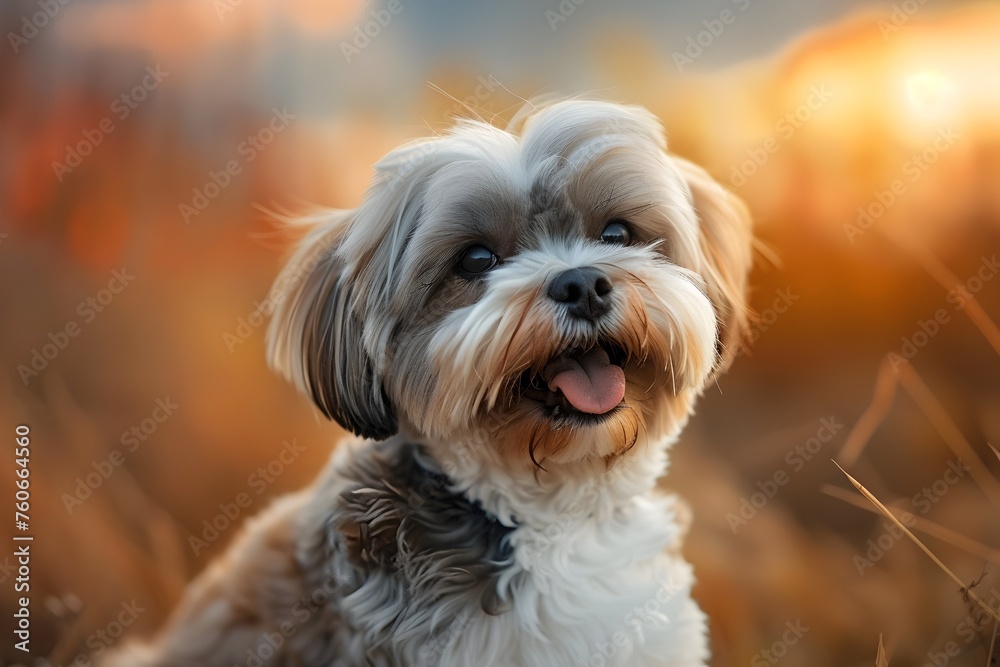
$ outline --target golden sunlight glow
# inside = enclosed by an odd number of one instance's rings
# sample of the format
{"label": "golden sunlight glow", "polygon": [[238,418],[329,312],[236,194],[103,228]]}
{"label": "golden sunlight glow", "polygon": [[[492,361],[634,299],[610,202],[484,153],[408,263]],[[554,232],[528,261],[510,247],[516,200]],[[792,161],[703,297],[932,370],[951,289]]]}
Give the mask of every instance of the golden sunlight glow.
{"label": "golden sunlight glow", "polygon": [[906,81],[907,98],[914,109],[922,113],[935,114],[945,108],[954,98],[957,88],[956,84],[937,70],[925,70],[912,75]]}

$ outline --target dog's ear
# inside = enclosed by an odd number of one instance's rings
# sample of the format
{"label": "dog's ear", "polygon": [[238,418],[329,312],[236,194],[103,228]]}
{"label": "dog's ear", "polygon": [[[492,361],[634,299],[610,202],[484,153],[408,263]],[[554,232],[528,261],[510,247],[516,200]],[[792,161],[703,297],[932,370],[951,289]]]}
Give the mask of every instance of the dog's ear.
{"label": "dog's ear", "polygon": [[748,322],[747,289],[752,260],[752,222],[747,207],[738,197],[719,184],[700,167],[679,158],[675,158],[692,194],[693,205],[700,224],[700,250],[704,261],[700,271],[707,284],[708,295],[715,307],[719,325],[715,374],[722,372],[731,364],[745,338]]}
{"label": "dog's ear", "polygon": [[353,212],[335,212],[320,219],[279,276],[272,291],[275,305],[268,333],[267,355],[270,366],[311,396],[322,412],[348,430],[362,437],[381,440],[397,432],[396,414],[364,343],[363,324],[357,313],[353,281],[337,251]]}

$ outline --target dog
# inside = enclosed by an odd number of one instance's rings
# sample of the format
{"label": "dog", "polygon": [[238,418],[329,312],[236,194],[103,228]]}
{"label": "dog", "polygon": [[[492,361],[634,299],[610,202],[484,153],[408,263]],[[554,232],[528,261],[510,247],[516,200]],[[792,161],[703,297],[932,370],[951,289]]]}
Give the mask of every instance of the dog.
{"label": "dog", "polygon": [[660,121],[641,107],[571,99],[526,109],[505,130],[477,120],[461,120],[446,134],[405,144],[384,157],[359,208],[319,215],[276,283],[278,297],[268,335],[268,362],[355,437],[341,444],[313,486],[281,499],[248,523],[228,552],[197,579],[160,635],[149,644],[128,646],[107,663],[115,666],[460,667],[696,666],[708,661],[707,620],[691,596],[692,570],[679,553],[687,515],[679,500],[657,489],[673,444],[703,390],[731,363],[746,329],[752,227],[745,206],[698,167],[667,152]]}

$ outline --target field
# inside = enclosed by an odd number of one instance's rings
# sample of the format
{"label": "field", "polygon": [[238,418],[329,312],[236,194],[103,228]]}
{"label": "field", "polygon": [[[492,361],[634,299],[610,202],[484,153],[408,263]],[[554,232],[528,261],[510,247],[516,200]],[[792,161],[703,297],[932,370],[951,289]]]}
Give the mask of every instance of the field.
{"label": "field", "polygon": [[[502,124],[530,97],[560,94],[590,94],[648,106],[666,125],[671,150],[701,164],[750,205],[759,239],[751,300],[756,316],[749,341],[729,374],[708,390],[674,454],[666,486],[686,498],[696,518],[685,551],[698,576],[696,596],[711,618],[714,665],[873,665],[881,641],[890,665],[987,665],[994,624],[974,599],[1000,609],[1000,187],[1000,8],[990,3],[921,4],[913,13],[882,6],[855,10],[801,34],[764,56],[719,67],[686,67],[686,41],[667,52],[631,24],[611,25],[579,53],[573,70],[587,76],[497,78],[448,53],[418,82],[384,72],[405,55],[406,9],[362,46],[353,39],[357,4],[290,3],[92,2],[77,0],[0,60],[0,218],[0,420],[11,443],[17,423],[31,428],[32,654],[55,665],[85,665],[127,635],[144,636],[160,625],[188,581],[223,549],[241,523],[273,498],[310,482],[342,434],[264,365],[267,293],[294,240],[269,214],[358,204],[376,159],[403,140],[444,130],[454,116],[475,114]],[[961,586],[853,486],[834,460],[894,512],[956,577]],[[6,619],[17,607],[11,556],[0,556],[0,606]],[[20,35],[36,4],[13,1],[0,10],[0,24]],[[0,646],[0,664],[31,664],[6,638]],[[734,2],[735,22],[705,52],[739,38],[740,5]],[[2,488],[14,493],[14,455],[1,466]],[[559,32],[590,22],[583,4]]]}

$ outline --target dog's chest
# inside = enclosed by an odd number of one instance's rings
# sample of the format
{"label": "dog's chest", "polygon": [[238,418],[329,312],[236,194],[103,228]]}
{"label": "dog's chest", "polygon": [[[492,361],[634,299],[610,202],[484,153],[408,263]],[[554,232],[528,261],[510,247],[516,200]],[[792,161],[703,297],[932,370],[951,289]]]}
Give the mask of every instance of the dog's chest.
{"label": "dog's chest", "polygon": [[[699,663],[664,661],[678,640],[677,629],[692,620],[691,637],[703,637],[700,614],[690,601],[691,574],[688,565],[665,552],[678,538],[669,502],[662,498],[638,498],[626,507],[602,517],[569,511],[525,521],[515,528],[505,527],[463,498],[451,494],[443,480],[423,467],[418,450],[386,450],[387,458],[367,457],[350,472],[357,482],[342,494],[332,524],[334,559],[349,564],[353,582],[346,582],[339,603],[351,625],[352,651],[381,656],[375,664],[418,666],[572,667],[595,664],[629,666]],[[375,646],[356,643],[360,636],[375,638]]]}
{"label": "dog's chest", "polygon": [[[435,640],[440,649],[440,660],[429,664],[454,666],[475,664],[533,666],[621,665],[664,665],[679,638],[674,636],[693,606],[690,599],[691,574],[689,566],[665,552],[677,532],[662,502],[644,500],[627,511],[601,521],[566,517],[562,524],[553,524],[541,529],[518,529],[511,537],[514,563],[507,572],[510,609],[495,617],[471,613],[457,621],[458,630]],[[486,658],[475,663],[475,656]]]}

